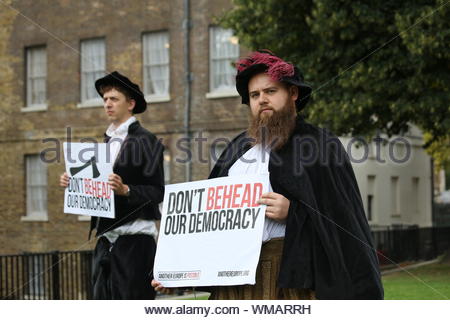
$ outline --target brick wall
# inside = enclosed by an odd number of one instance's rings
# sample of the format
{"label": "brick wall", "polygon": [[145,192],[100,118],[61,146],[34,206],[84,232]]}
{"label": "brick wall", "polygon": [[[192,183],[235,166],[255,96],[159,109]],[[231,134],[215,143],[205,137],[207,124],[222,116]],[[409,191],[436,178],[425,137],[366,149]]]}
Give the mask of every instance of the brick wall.
{"label": "brick wall", "polygon": [[[158,1],[154,0],[80,1],[59,0],[44,3],[17,0],[8,2],[0,12],[0,168],[3,172],[0,187],[0,228],[1,254],[58,250],[92,249],[93,241],[87,244],[88,222],[78,220],[77,216],[63,214],[63,190],[58,187],[59,176],[64,170],[64,163],[56,162],[48,165],[48,221],[31,222],[20,220],[26,214],[25,173],[24,155],[37,153],[52,145],[41,140],[47,138],[58,138],[62,144],[66,136],[66,127],[71,127],[73,142],[85,137],[92,137],[100,141],[108,123],[101,107],[79,109],[77,105],[80,101],[80,40],[99,37],[106,38],[106,71],[118,70],[142,86],[142,32],[168,30],[170,39],[170,102],[150,104],[146,112],[138,117],[144,126],[163,139],[172,156],[171,171],[172,182],[185,182],[185,165],[176,160],[185,158],[185,154],[176,147],[178,139],[184,137],[183,124],[185,103],[184,90],[185,80],[184,75],[183,0]],[[209,26],[214,24],[214,17],[219,15],[231,5],[229,0],[210,1],[206,0],[191,1],[191,70],[193,74],[191,124],[193,138],[201,132],[210,140],[203,145],[202,158],[209,160],[209,147],[212,139],[223,137],[231,138],[247,125],[247,108],[241,105],[239,98],[206,99],[206,94],[209,90]],[[25,103],[24,85],[25,75],[25,48],[44,44],[47,49],[47,88],[48,110],[39,112],[20,112]],[[192,170],[192,180],[205,179],[209,173],[209,163],[200,163],[195,155]],[[198,145],[193,143],[193,152],[198,151]],[[241,56],[245,53],[241,47]],[[43,31],[39,26],[50,32]]]}

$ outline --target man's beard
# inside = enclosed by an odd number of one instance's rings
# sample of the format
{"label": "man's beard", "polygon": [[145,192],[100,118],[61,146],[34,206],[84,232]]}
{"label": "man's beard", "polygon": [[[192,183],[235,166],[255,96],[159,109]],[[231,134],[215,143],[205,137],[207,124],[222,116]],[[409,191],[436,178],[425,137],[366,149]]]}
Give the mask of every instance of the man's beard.
{"label": "man's beard", "polygon": [[296,124],[295,109],[295,104],[288,104],[278,111],[272,109],[272,115],[268,116],[263,115],[260,111],[257,116],[250,115],[249,126],[247,132],[248,137],[252,139],[253,145],[262,144],[274,150],[278,150],[287,142],[294,129]]}

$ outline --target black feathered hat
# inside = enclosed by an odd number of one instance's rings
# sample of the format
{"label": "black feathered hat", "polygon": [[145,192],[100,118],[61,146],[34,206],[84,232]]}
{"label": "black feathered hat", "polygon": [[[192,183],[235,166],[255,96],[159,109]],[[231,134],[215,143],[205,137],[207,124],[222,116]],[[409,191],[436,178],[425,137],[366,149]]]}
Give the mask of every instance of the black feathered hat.
{"label": "black feathered hat", "polygon": [[123,88],[128,94],[136,102],[133,110],[133,114],[143,113],[147,108],[147,104],[144,98],[144,95],[137,84],[133,83],[129,79],[118,72],[115,71],[102,78],[98,79],[95,83],[95,87],[100,96],[103,97],[102,88],[107,86],[118,87]]}

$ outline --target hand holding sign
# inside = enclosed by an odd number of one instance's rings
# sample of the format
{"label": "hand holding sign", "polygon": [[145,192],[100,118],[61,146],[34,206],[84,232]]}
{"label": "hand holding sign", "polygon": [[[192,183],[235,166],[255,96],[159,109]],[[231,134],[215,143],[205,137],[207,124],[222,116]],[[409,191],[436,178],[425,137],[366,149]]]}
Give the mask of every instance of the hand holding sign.
{"label": "hand holding sign", "polygon": [[267,205],[265,215],[269,218],[279,222],[284,222],[287,217],[290,204],[290,201],[282,195],[274,192],[267,192],[269,193],[264,193],[258,203]]}
{"label": "hand holding sign", "polygon": [[69,174],[68,176],[67,172],[64,172],[60,177],[60,186],[64,188],[67,188],[69,184]]}
{"label": "hand holding sign", "polygon": [[128,186],[124,184],[123,183],[122,179],[119,175],[115,174],[110,174],[108,177],[108,183],[111,187],[115,194],[124,196],[125,195],[127,194],[128,190]]}
{"label": "hand holding sign", "polygon": [[174,290],[170,288],[166,288],[159,282],[153,279],[151,282],[151,286],[156,290],[154,291],[160,292],[162,294],[173,294],[173,292]]}

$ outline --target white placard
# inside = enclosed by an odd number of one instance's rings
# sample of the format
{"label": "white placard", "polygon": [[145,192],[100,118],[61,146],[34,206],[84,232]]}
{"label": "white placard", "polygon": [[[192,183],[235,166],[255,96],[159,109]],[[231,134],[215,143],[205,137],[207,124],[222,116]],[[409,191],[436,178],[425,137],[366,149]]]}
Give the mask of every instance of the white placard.
{"label": "white placard", "polygon": [[153,274],[155,279],[167,287],[254,284],[256,269],[260,254],[266,206],[257,203],[263,193],[268,192],[269,180],[269,174],[247,175],[219,178],[178,184],[166,185],[161,224]]}
{"label": "white placard", "polygon": [[64,213],[94,216],[110,218],[114,218],[115,214],[114,205],[114,192],[108,184],[108,178],[109,174],[113,173],[113,164],[109,154],[108,145],[104,143],[63,143],[66,171],[70,178],[69,186],[66,188],[64,198]]}

